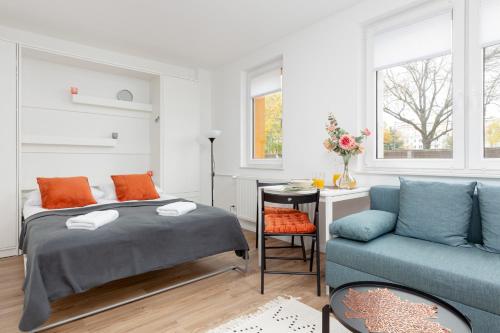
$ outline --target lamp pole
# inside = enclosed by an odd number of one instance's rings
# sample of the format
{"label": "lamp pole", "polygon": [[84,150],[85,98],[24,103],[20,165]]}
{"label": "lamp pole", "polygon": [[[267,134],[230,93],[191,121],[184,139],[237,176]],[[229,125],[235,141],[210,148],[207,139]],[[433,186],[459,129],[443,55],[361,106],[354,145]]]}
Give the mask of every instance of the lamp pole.
{"label": "lamp pole", "polygon": [[214,155],[213,146],[215,138],[216,137],[209,137],[209,139],[211,143],[211,202],[212,208],[214,205],[214,182],[215,170],[214,172],[215,166]]}

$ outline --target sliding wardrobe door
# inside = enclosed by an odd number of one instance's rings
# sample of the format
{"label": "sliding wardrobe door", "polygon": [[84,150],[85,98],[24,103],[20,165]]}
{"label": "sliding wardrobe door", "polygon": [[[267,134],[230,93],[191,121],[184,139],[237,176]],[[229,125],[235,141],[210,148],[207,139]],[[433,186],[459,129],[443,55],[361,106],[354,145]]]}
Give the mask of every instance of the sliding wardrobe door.
{"label": "sliding wardrobe door", "polygon": [[165,191],[176,196],[196,201],[199,201],[200,191],[200,116],[199,99],[200,94],[198,83],[191,80],[169,77],[164,77],[163,83],[164,87],[165,109],[163,116],[164,148],[162,166],[163,172],[162,181]]}
{"label": "sliding wardrobe door", "polygon": [[17,206],[18,199],[17,182],[18,177],[17,172],[17,60],[17,49],[16,44],[8,42],[0,41],[0,120],[0,154],[1,158],[0,169],[0,174],[2,178],[0,189],[0,210],[1,214],[0,223],[0,257],[8,256],[17,254],[18,221]]}

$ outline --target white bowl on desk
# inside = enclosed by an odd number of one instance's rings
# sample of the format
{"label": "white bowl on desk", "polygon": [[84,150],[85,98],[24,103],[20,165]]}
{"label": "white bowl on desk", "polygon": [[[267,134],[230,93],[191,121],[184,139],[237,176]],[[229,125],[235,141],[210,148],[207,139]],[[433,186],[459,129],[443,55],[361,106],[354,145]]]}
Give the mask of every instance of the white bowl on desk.
{"label": "white bowl on desk", "polygon": [[298,188],[302,188],[306,189],[311,188],[313,181],[310,179],[294,179],[293,181],[292,179],[289,183],[290,186]]}

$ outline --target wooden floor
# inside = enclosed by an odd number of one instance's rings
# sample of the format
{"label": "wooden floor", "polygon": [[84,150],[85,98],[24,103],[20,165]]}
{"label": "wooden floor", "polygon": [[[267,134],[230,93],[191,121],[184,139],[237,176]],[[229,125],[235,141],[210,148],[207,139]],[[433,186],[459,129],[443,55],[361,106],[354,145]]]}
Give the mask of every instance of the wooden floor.
{"label": "wooden floor", "polygon": [[[328,301],[322,288],[323,297],[316,297],[315,276],[266,275],[266,295],[260,295],[260,278],[257,262],[257,253],[254,247],[256,234],[249,232],[244,232],[251,248],[248,274],[232,271],[176,289],[47,331],[54,332],[203,332],[228,320],[253,311],[275,297],[288,295],[296,297],[301,297],[301,301],[319,310]],[[163,287],[180,282],[234,263],[243,263],[232,253],[227,253],[169,269],[163,270],[113,282],[78,295],[71,296],[53,303],[53,313],[49,321],[55,321],[113,303]],[[22,309],[23,299],[22,284],[24,279],[22,257],[0,259],[0,332],[18,332],[17,328]],[[307,265],[301,261],[268,261],[268,269],[293,270],[307,270]],[[301,255],[296,250],[274,250],[278,254],[286,254]],[[277,245],[280,241],[272,240],[269,245]]]}

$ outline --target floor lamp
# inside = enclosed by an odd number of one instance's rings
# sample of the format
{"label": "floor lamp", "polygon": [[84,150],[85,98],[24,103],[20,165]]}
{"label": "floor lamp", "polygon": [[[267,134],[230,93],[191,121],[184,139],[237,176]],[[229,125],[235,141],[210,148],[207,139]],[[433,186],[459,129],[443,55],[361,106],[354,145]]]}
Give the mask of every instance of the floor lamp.
{"label": "floor lamp", "polygon": [[210,130],[207,134],[207,138],[210,140],[211,146],[211,205],[214,206],[214,187],[215,167],[214,152],[213,148],[215,139],[221,135],[222,131],[212,129],[214,130]]}

